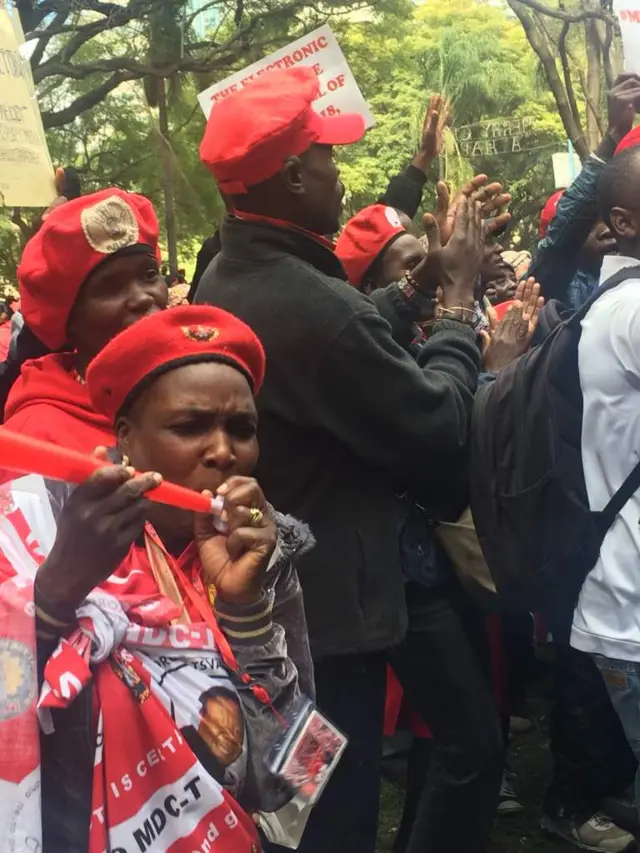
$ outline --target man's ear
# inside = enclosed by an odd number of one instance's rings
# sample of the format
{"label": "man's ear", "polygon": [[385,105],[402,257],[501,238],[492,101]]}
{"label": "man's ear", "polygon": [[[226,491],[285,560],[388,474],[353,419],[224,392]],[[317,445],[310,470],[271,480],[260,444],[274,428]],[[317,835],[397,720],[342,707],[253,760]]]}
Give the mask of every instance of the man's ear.
{"label": "man's ear", "polygon": [[627,209],[618,207],[611,208],[609,216],[610,227],[616,237],[621,237],[627,239],[637,239],[640,235],[640,221],[635,213]]}
{"label": "man's ear", "polygon": [[115,430],[116,442],[118,449],[124,455],[129,456],[129,439],[131,427],[131,423],[129,419],[123,416],[118,418],[115,425]]}
{"label": "man's ear", "polygon": [[305,191],[304,180],[304,168],[299,157],[293,155],[286,160],[280,172],[281,179],[284,186],[289,193],[297,195],[303,195]]}

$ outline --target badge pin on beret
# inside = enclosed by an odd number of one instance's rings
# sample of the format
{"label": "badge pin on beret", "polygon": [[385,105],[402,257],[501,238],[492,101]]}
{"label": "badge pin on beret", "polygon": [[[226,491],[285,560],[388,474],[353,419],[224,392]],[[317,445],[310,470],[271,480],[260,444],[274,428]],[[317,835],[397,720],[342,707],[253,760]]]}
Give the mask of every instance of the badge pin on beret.
{"label": "badge pin on beret", "polygon": [[203,325],[198,325],[196,326],[182,326],[182,331],[186,338],[194,342],[206,343],[216,339],[219,335],[219,331],[217,328]]}
{"label": "badge pin on beret", "polygon": [[402,224],[399,217],[397,212],[394,208],[386,207],[385,210],[385,216],[390,225],[393,227],[401,228]]}
{"label": "badge pin on beret", "polygon": [[139,226],[132,208],[121,198],[117,196],[112,196],[81,212],[81,224],[88,243],[94,251],[105,255],[112,254],[123,248],[137,244],[139,237]]}

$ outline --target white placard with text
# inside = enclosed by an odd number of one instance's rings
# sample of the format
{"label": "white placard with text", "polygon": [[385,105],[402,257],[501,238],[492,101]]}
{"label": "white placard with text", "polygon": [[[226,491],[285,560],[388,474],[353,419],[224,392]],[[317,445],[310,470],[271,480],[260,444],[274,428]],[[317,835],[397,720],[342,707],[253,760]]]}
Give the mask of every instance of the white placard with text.
{"label": "white placard with text", "polygon": [[619,19],[623,45],[625,72],[640,74],[640,0],[614,0],[613,7]]}
{"label": "white placard with text", "polygon": [[197,97],[207,119],[214,104],[270,70],[294,67],[300,65],[312,67],[318,76],[320,85],[320,93],[314,104],[316,111],[324,115],[334,115],[338,113],[355,112],[365,116],[368,128],[374,124],[371,113],[337,41],[329,26],[325,25],[305,36],[206,89]]}

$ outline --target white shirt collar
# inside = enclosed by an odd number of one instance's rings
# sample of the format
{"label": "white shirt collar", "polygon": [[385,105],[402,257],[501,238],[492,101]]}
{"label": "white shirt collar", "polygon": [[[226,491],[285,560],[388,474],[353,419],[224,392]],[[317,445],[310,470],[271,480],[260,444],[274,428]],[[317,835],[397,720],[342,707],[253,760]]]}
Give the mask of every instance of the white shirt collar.
{"label": "white shirt collar", "polygon": [[605,255],[603,259],[600,276],[599,284],[603,284],[608,279],[623,269],[629,267],[640,266],[640,260],[620,255]]}

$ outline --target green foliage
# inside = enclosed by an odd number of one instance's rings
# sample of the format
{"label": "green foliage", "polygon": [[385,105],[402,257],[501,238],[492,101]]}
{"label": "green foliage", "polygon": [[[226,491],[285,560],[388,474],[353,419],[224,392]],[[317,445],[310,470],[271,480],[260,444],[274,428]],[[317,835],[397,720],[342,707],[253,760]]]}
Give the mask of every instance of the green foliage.
{"label": "green foliage", "polygon": [[[534,244],[539,209],[553,188],[550,153],[563,148],[564,133],[550,94],[541,86],[537,61],[516,18],[497,0],[428,0],[420,4],[399,0],[372,3],[368,14],[343,15],[344,9],[358,10],[366,3],[337,0],[261,20],[250,38],[242,38],[218,68],[199,73],[176,72],[169,76],[168,94],[171,152],[164,165],[159,148],[156,76],[147,75],[125,82],[70,123],[46,132],[55,165],[74,165],[81,174],[85,193],[111,184],[143,193],[152,198],[163,228],[162,168],[171,168],[180,264],[191,271],[202,239],[214,231],[225,210],[212,178],[200,163],[198,151],[205,121],[196,99],[198,91],[329,19],[377,122],[361,143],[338,152],[343,180],[347,188],[346,212],[348,216],[380,197],[390,177],[406,166],[418,146],[429,93],[441,91],[450,99],[454,120],[439,164],[434,164],[425,196],[425,209],[433,205],[435,181],[441,176],[457,185],[473,173],[484,172],[505,182],[514,197],[512,208],[518,223],[516,236],[526,247]],[[168,0],[164,7],[155,6],[153,15],[116,30],[107,30],[74,50],[73,61],[85,68],[118,57],[150,62],[153,67],[179,62],[185,43],[194,44],[194,32],[184,30],[179,14],[183,0]],[[526,117],[531,121],[525,147],[535,149],[497,156],[464,156],[457,141],[461,127],[496,118]],[[77,77],[45,77],[38,87],[42,111],[53,114],[93,91],[101,77],[91,74]],[[12,281],[20,247],[19,231],[0,215],[0,280]],[[219,4],[227,10],[207,39],[226,43],[236,27],[230,4]],[[69,34],[53,38],[50,50],[59,55]],[[264,7],[264,3],[246,2],[245,17]]]}
{"label": "green foliage", "polygon": [[[479,0],[440,0],[421,4],[400,15],[387,15],[370,22],[342,27],[339,38],[356,77],[372,109],[377,124],[360,144],[340,152],[342,177],[347,187],[347,216],[375,200],[383,193],[389,178],[405,166],[417,148],[429,94],[440,90],[451,102],[453,120],[440,164],[441,176],[457,186],[473,174],[484,172],[504,182],[514,198],[512,208],[517,226],[517,240],[527,247],[534,246],[539,209],[554,188],[550,154],[563,148],[563,130],[550,94],[539,87],[536,76],[536,60],[518,22],[496,3]],[[456,140],[459,128],[492,119],[514,119],[526,117],[530,126],[520,146],[527,151],[497,155],[464,157]],[[427,189],[424,200],[428,209],[435,195]],[[439,178],[437,166],[433,167],[431,186]]]}
{"label": "green foliage", "polygon": [[22,244],[19,229],[12,223],[8,217],[0,216],[0,299],[17,298],[16,281],[16,269],[20,256]]}

